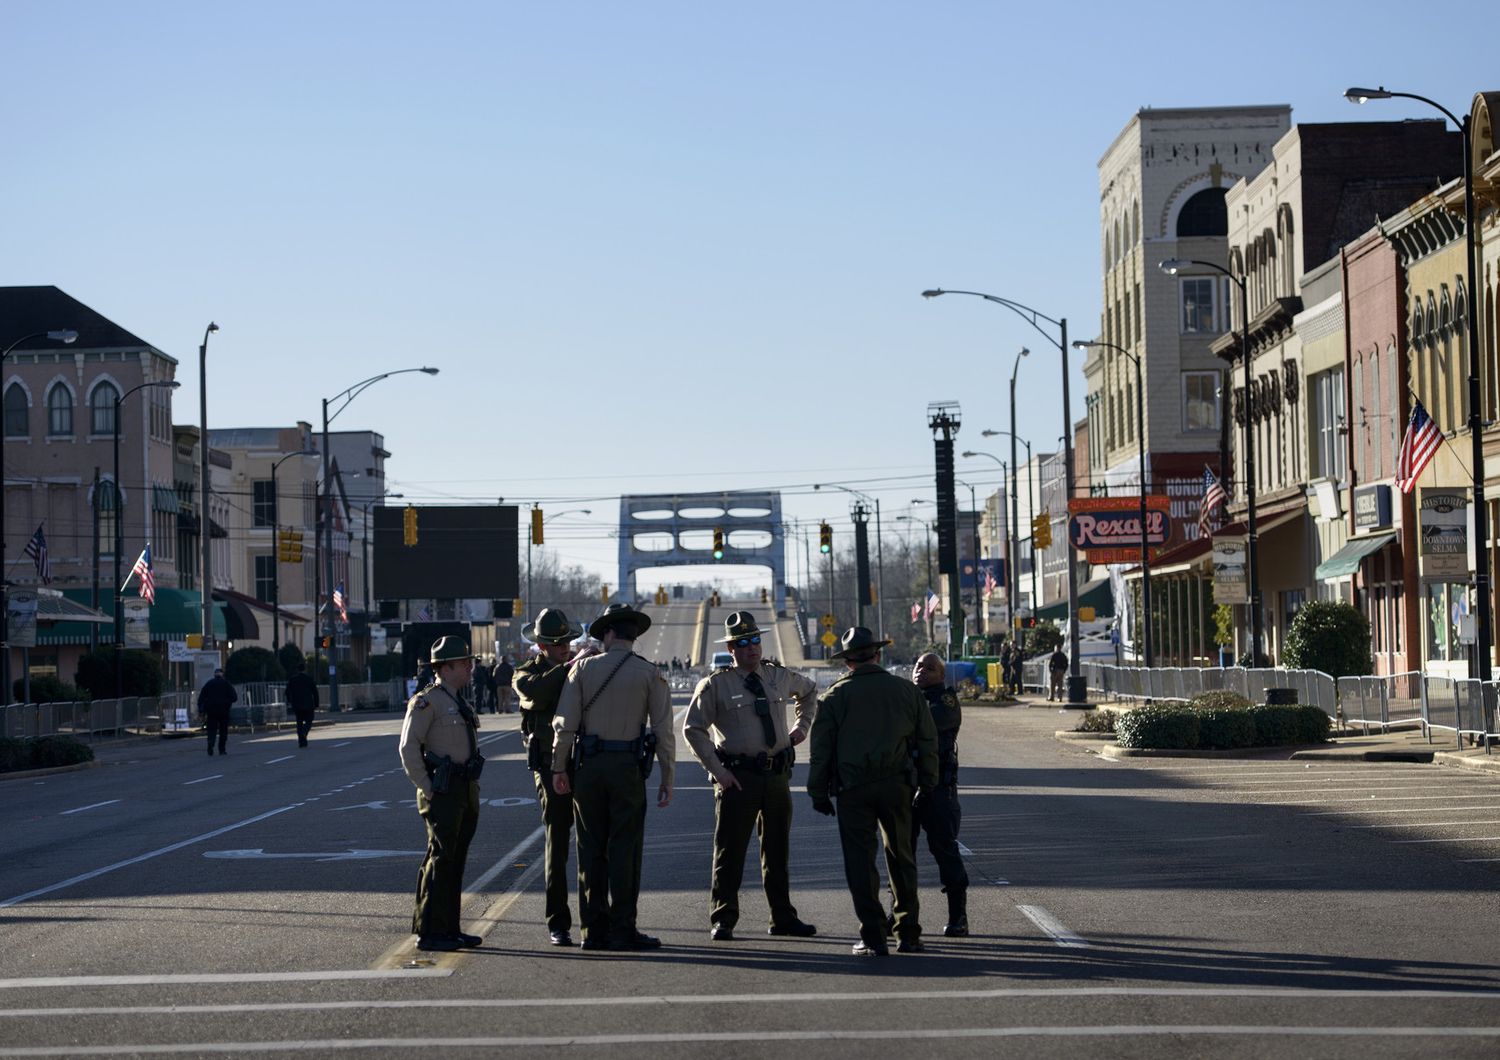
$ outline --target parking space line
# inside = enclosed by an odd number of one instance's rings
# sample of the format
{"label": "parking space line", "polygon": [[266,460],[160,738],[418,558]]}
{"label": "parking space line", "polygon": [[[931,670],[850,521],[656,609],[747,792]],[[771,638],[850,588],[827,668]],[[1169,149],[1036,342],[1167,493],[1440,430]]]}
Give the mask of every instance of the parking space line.
{"label": "parking space line", "polygon": [[333,748],[339,748],[348,746],[354,741],[346,740],[332,745]]}
{"label": "parking space line", "polygon": [[1398,840],[1387,840],[1395,845],[1421,844],[1460,843],[1472,842],[1472,843],[1500,841],[1500,836],[1493,837],[1479,837],[1433,838]]}
{"label": "parking space line", "polygon": [[[1484,821],[1427,822],[1422,822],[1422,827],[1429,828],[1473,827],[1481,826],[1500,825],[1500,820]],[[1411,823],[1399,823],[1354,825],[1350,827],[1360,829],[1395,829],[1412,827]]]}
{"label": "parking space line", "polygon": [[1017,905],[1016,908],[1036,926],[1055,941],[1057,945],[1067,948],[1089,948],[1091,944],[1064,926],[1042,907],[1029,905]]}
{"label": "parking space line", "polygon": [[74,814],[120,802],[120,799],[111,799],[61,812],[59,815],[69,815]]}
{"label": "parking space line", "polygon": [[185,786],[192,785],[216,779],[222,778],[224,774],[217,774],[205,777],[204,777],[182,783]]}
{"label": "parking space line", "polygon": [[288,755],[280,757],[268,761],[264,764],[275,764],[289,760],[290,760],[296,757],[295,755]]}
{"label": "parking space line", "polygon": [[55,976],[0,978],[0,990],[33,989],[72,989],[93,987],[186,985],[309,982],[344,980],[361,980],[418,977],[444,977],[450,974],[447,970],[429,969],[412,969],[399,973],[362,969],[348,970],[225,973]]}

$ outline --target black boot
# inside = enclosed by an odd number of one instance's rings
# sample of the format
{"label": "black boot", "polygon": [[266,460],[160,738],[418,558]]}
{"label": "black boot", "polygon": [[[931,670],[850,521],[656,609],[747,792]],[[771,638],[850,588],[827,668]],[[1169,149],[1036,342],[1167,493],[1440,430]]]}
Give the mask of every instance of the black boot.
{"label": "black boot", "polygon": [[951,889],[947,893],[949,911],[948,916],[948,921],[943,930],[943,936],[948,937],[968,937],[969,931],[966,910],[966,889]]}

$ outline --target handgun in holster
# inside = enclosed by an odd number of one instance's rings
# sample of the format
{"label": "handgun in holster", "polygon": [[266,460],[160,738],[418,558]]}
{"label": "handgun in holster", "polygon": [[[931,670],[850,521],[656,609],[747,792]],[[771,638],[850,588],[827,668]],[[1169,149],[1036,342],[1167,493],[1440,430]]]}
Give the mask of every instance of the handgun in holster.
{"label": "handgun in holster", "polygon": [[656,748],[658,743],[658,737],[654,731],[647,731],[643,725],[640,737],[635,741],[637,745],[637,765],[643,780],[648,779],[652,772]]}
{"label": "handgun in holster", "polygon": [[431,781],[432,789],[434,794],[448,794],[453,782],[453,772],[456,765],[448,755],[439,756],[424,750],[423,755],[424,765]]}

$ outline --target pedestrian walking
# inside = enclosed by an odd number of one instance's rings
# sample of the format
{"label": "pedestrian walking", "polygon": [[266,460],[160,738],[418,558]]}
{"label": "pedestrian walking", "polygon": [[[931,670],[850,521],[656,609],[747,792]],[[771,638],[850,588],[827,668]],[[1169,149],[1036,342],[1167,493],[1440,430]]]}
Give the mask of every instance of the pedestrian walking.
{"label": "pedestrian walking", "polygon": [[1012,695],[1021,695],[1024,691],[1023,676],[1023,666],[1025,658],[1025,653],[1018,639],[1013,638],[1010,643],[1007,658],[1007,684]]}
{"label": "pedestrian walking", "polygon": [[912,837],[913,794],[926,799],[938,782],[935,727],[926,700],[914,685],[889,673],[880,664],[881,649],[890,643],[863,626],[847,629],[833,658],[842,660],[849,670],[830,687],[819,702],[810,737],[811,762],[806,786],[816,812],[837,817],[847,882],[860,925],[860,941],[852,948],[856,956],[887,956],[886,921],[875,858],[878,831],[894,895],[893,914],[899,952],[922,952],[917,880]]}
{"label": "pedestrian walking", "polygon": [[928,848],[938,866],[940,882],[948,904],[948,921],[943,930],[945,937],[963,937],[968,935],[966,896],[969,880],[958,842],[961,814],[958,792],[957,740],[961,724],[961,708],[956,692],[946,684],[945,662],[933,652],[918,656],[911,679],[925,697],[936,730],[938,775],[936,786],[915,804],[912,840],[914,858],[919,835],[926,831]]}
{"label": "pedestrian walking", "polygon": [[572,947],[569,889],[566,875],[569,845],[574,821],[574,804],[572,794],[559,792],[553,787],[553,721],[567,677],[571,642],[583,634],[582,627],[572,623],[561,609],[547,608],[521,630],[524,637],[538,645],[539,652],[516,667],[514,679],[521,715],[520,723],[528,767],[532,770],[544,827],[545,919],[551,945]]}
{"label": "pedestrian walking", "polygon": [[461,693],[471,681],[474,659],[467,644],[457,636],[443,636],[432,647],[430,660],[436,678],[433,684],[420,690],[408,703],[399,746],[402,767],[417,789],[417,807],[427,831],[427,851],[419,873],[412,923],[420,951],[448,951],[481,945],[481,937],[461,932],[460,912],[462,885],[468,848],[477,827],[479,808],[479,778],[484,761],[477,748],[478,720]]}
{"label": "pedestrian walking", "polygon": [[299,747],[306,747],[315,712],[319,705],[319,695],[315,682],[306,671],[306,664],[304,660],[297,664],[297,669],[288,680],[285,689],[285,699],[294,716]]}
{"label": "pedestrian walking", "polygon": [[494,713],[495,707],[490,694],[491,668],[482,661],[476,661],[472,682],[475,713],[483,713],[487,707]]}
{"label": "pedestrian walking", "polygon": [[203,718],[207,735],[207,754],[214,755],[216,741],[219,754],[226,755],[231,706],[238,700],[238,695],[232,684],[225,679],[223,668],[216,668],[201,690],[197,702],[198,714]]}
{"label": "pedestrian walking", "polygon": [[[726,645],[735,666],[718,670],[699,681],[684,719],[684,738],[715,784],[715,819],[709,913],[713,941],[732,941],[739,916],[739,894],[751,830],[759,834],[762,880],[770,911],[769,935],[806,937],[816,935],[816,927],[800,920],[789,894],[789,837],[792,815],[790,780],[796,746],[803,742],[811,727],[816,706],[815,681],[763,659],[762,634],[751,612],[736,611],[725,620],[726,635],[716,642]],[[786,714],[788,703],[795,705],[796,724],[789,729]]]}
{"label": "pedestrian walking", "polygon": [[565,683],[554,722],[553,787],[562,794],[573,793],[577,834],[582,949],[638,950],[659,948],[661,940],[638,931],[637,917],[645,823],[645,779],[651,770],[653,753],[661,768],[658,807],[669,806],[674,790],[675,747],[668,683],[659,670],[633,652],[634,640],[651,626],[651,617],[622,603],[612,604],[589,626],[589,634],[603,641],[605,652],[576,661]]}
{"label": "pedestrian walking", "polygon": [[502,654],[498,658],[492,672],[492,679],[495,687],[496,705],[497,712],[510,713],[516,709],[511,706],[511,696],[514,673],[514,668],[506,655]]}
{"label": "pedestrian walking", "polygon": [[1069,658],[1059,644],[1050,657],[1048,663],[1048,668],[1050,680],[1048,696],[1048,702],[1053,701],[1055,697],[1059,702],[1065,698],[1064,684],[1069,668]]}

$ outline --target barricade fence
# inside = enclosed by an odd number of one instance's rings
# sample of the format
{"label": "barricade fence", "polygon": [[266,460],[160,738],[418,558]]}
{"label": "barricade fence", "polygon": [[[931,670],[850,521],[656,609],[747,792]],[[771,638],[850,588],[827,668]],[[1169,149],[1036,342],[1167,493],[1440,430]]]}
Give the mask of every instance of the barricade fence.
{"label": "barricade fence", "polygon": [[1114,699],[1139,699],[1188,701],[1205,692],[1223,690],[1232,691],[1255,703],[1265,702],[1267,688],[1290,688],[1296,691],[1299,703],[1316,705],[1332,718],[1338,715],[1338,690],[1333,678],[1319,671],[1278,668],[1142,668],[1087,662],[1080,668],[1091,690]]}

